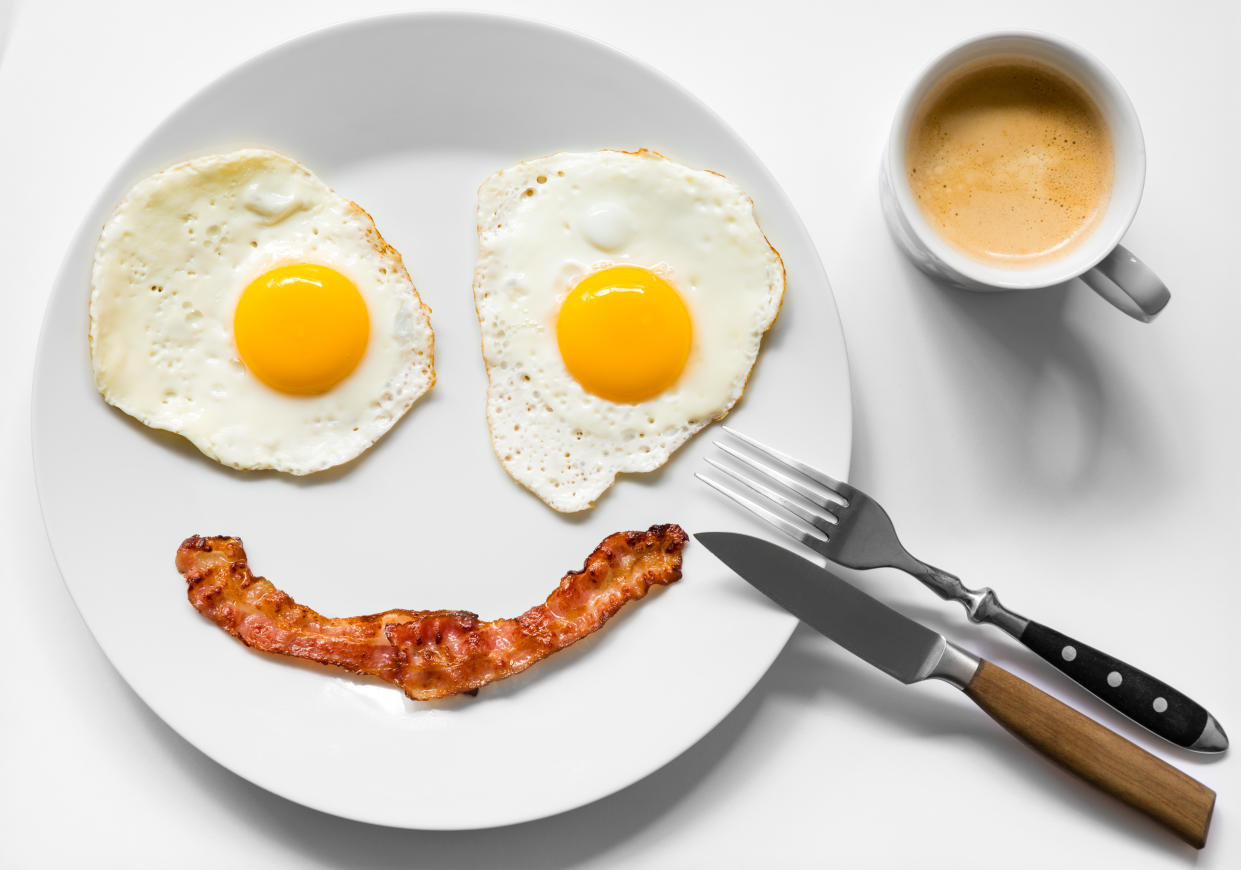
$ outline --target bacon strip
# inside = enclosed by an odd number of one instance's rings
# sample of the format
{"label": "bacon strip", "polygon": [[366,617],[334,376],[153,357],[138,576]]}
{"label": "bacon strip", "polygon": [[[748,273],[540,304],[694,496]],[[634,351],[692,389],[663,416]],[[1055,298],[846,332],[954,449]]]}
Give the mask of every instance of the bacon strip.
{"label": "bacon strip", "polygon": [[619,532],[606,537],[586,560],[582,571],[568,573],[546,600],[515,619],[482,620],[468,611],[427,611],[393,610],[366,616],[328,618],[298,603],[267,580],[251,573],[240,538],[192,536],[180,544],[175,564],[188,582],[188,598],[196,609],[246,645],[264,651],[316,661],[393,682],[414,700],[427,700],[469,691],[519,672],[598,629],[628,601],[642,598],[652,585],[668,585],[681,577],[681,553],[688,536],[678,525],[659,525],[642,532]]}

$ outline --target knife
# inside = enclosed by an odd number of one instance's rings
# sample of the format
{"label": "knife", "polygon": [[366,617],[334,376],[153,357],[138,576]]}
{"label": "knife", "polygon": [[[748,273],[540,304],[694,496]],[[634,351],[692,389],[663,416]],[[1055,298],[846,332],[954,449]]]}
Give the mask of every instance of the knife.
{"label": "knife", "polygon": [[747,582],[836,643],[905,684],[936,678],[954,685],[1002,726],[1045,756],[1166,827],[1195,848],[1204,847],[1216,798],[1212,790],[1131,742],[996,665],[969,652],[892,609],[823,568],[773,543],[747,535],[725,532],[707,532],[693,536]]}

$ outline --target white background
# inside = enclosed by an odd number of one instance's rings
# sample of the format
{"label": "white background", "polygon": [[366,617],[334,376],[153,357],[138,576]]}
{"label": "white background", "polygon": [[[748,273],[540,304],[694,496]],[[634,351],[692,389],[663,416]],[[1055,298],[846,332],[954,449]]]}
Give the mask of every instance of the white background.
{"label": "white background", "polygon": [[[1233,252],[1240,238],[1241,14],[1236,3],[922,2],[856,5],[779,2],[724,4],[632,1],[609,5],[569,1],[472,4],[561,25],[613,45],[677,79],[735,126],[786,187],[819,247],[838,300],[851,357],[856,412],[853,480],[886,503],[912,550],[977,585],[992,584],[1009,605],[1169,679],[1241,734],[1241,682],[1236,678],[1237,526],[1241,516],[1241,356],[1235,348],[1241,309]],[[402,832],[334,819],[270,795],[211,762],[169,730],[136,698],[102,656],[64,590],[42,530],[30,462],[29,382],[41,315],[61,258],[84,213],[134,145],[187,96],[239,62],[285,39],[355,16],[426,6],[420,3],[222,0],[207,4],[26,2],[10,14],[0,56],[0,250],[5,336],[0,345],[0,573],[5,667],[0,670],[0,867],[615,867],[819,866],[864,867],[1241,867],[1241,779],[1234,759],[1202,760],[1150,740],[991,629],[979,629],[905,577],[875,571],[872,589],[921,619],[1116,728],[1220,792],[1210,844],[1199,854],[1025,750],[958,694],[939,684],[901,687],[802,628],[752,695],[701,743],[659,772],[612,797],[558,817],[505,829],[459,833]],[[1153,326],[1130,321],[1080,286],[987,297],[936,287],[902,260],[885,234],[876,199],[876,171],[891,112],[900,93],[930,56],[975,33],[1014,26],[1056,32],[1099,56],[1126,85],[1144,124],[1148,150],[1147,196],[1126,242],[1168,281],[1174,301]],[[478,785],[511,790],[520,802],[520,781]],[[401,91],[426,83],[392,81],[394,106]],[[547,759],[531,759],[531,777],[547,770]],[[126,541],[100,559],[123,558]],[[579,752],[608,752],[583,740]]]}

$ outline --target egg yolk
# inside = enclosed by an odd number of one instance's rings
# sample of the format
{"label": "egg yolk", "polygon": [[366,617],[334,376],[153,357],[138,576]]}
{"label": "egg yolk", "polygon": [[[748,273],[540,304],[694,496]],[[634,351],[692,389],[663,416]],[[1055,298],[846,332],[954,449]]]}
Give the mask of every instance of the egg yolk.
{"label": "egg yolk", "polygon": [[369,317],[366,304],[354,283],[334,269],[320,265],[302,263],[278,267],[258,277],[246,287],[236,307],[233,326],[236,345],[246,367],[265,384],[281,392],[298,395],[311,395],[325,392],[351,373],[364,355],[369,337]]}
{"label": "egg yolk", "polygon": [[570,292],[560,308],[557,324],[557,338],[561,356],[570,373],[586,391],[613,402],[636,403],[656,396],[677,381],[691,351],[692,327],[689,312],[677,291],[661,277],[644,268],[626,265],[607,268],[585,278]]}

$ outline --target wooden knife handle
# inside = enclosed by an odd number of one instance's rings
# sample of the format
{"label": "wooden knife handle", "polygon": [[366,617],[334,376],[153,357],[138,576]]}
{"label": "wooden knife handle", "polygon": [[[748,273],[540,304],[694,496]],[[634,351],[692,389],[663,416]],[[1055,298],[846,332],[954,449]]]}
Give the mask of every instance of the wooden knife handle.
{"label": "wooden knife handle", "polygon": [[984,660],[964,691],[976,704],[1017,737],[1087,781],[1159,822],[1195,848],[1204,847],[1216,798],[1212,790],[1124,738],[998,666]]}

